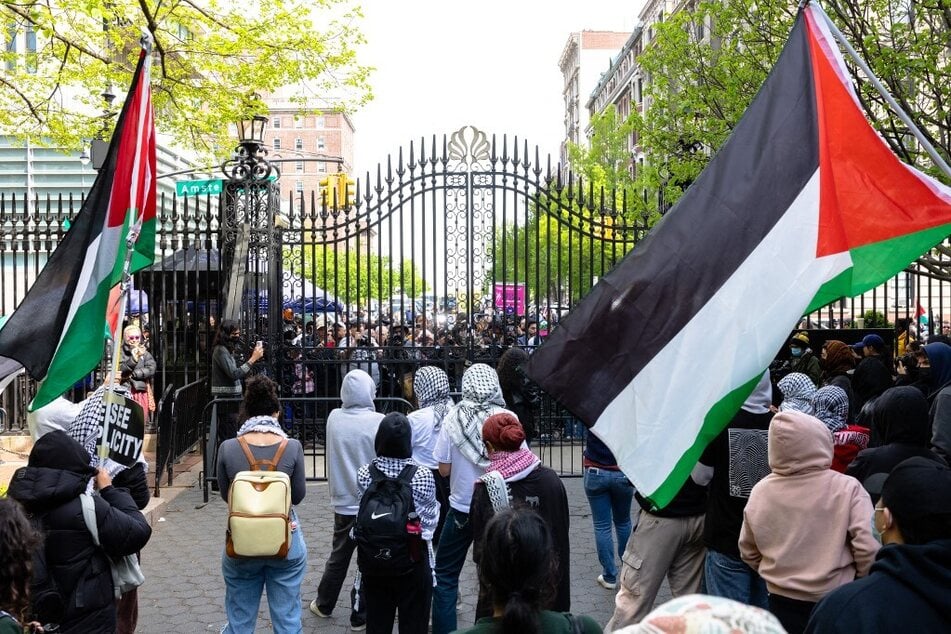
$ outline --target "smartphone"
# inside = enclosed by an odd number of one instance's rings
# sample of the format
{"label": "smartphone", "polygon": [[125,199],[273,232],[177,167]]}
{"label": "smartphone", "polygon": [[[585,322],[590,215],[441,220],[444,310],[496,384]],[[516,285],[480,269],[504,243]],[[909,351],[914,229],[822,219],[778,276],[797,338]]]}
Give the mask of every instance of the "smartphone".
{"label": "smartphone", "polygon": [[256,347],[263,347],[263,342],[262,340],[258,340],[256,343]]}

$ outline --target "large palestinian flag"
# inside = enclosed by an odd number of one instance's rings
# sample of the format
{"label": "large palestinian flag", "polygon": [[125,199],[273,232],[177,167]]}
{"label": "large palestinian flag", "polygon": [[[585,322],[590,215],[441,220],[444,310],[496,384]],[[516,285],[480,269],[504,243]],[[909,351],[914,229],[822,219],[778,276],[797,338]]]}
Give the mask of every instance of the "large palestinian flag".
{"label": "large palestinian flag", "polygon": [[139,233],[133,248],[131,263],[133,272],[151,264],[154,260],[155,240],[155,206],[156,150],[150,86],[151,55],[144,49],[141,53],[128,95],[119,116],[106,159],[82,207],[64,238],[52,254],[24,299],[0,330],[0,368],[10,366],[11,359],[23,365],[33,378],[42,381],[29,409],[34,410],[58,397],[95,367],[103,356],[107,307],[110,290],[121,281],[130,230],[136,228]]}
{"label": "large palestinian flag", "polygon": [[808,6],[799,16],[779,60],[729,139],[678,203],[640,244],[577,306],[529,361],[528,374],[581,420],[612,449],[621,467],[641,492],[660,508],[666,505],[685,482],[704,448],[732,418],[802,315],[843,296],[855,296],[882,283],[951,233],[951,190],[899,161],[864,118],[839,52],[820,13]]}

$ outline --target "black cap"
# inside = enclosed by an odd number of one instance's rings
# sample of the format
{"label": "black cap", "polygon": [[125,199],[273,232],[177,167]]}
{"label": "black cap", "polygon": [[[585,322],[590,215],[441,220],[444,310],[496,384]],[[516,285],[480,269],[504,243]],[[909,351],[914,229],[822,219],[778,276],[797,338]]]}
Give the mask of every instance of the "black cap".
{"label": "black cap", "polygon": [[390,412],[381,421],[375,439],[375,449],[377,456],[401,459],[412,457],[412,430],[408,418],[399,412]]}
{"label": "black cap", "polygon": [[913,519],[939,515],[951,515],[951,467],[932,459],[916,456],[903,461],[893,468],[882,487],[882,505],[890,509],[899,519]]}

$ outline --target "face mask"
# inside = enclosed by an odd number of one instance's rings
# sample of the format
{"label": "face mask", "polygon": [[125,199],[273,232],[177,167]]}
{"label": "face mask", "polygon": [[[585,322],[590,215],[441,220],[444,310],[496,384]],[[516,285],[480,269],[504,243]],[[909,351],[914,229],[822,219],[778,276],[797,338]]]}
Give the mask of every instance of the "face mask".
{"label": "face mask", "polygon": [[803,352],[802,348],[792,347],[791,350],[791,355],[796,358],[801,357]]}
{"label": "face mask", "polygon": [[871,528],[873,536],[876,541],[881,544],[882,542],[882,534],[877,528],[875,520],[876,511],[874,509],[871,518]]}
{"label": "face mask", "polygon": [[931,367],[918,367],[918,374],[919,378],[924,379],[930,379],[931,375]]}

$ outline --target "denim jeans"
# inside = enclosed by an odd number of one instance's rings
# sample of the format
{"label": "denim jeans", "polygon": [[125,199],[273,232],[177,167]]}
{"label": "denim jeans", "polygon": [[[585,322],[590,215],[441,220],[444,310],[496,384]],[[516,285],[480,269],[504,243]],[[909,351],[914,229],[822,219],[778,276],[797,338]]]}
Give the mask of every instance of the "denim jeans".
{"label": "denim jeans", "polygon": [[468,550],[473,540],[472,530],[469,515],[450,508],[445,522],[436,553],[435,566],[436,586],[433,591],[433,611],[432,634],[446,634],[456,631],[457,627],[456,603],[458,591],[459,577],[463,568]]}
{"label": "denim jeans", "polygon": [[765,609],[769,610],[767,589],[764,580],[742,560],[708,548],[705,561],[704,578],[707,594],[726,598]]}
{"label": "denim jeans", "polygon": [[[631,510],[634,488],[623,472],[589,467],[584,469],[584,488],[592,513],[595,541],[599,560],[605,582],[616,583],[618,570],[615,555],[621,557],[632,530]],[[617,537],[617,544],[614,543],[612,528]]]}
{"label": "denim jeans", "polygon": [[270,614],[274,632],[278,634],[297,634],[302,631],[301,618],[301,585],[307,566],[307,549],[299,526],[292,534],[291,546],[286,559],[238,559],[229,557],[225,552],[222,557],[222,572],[225,583],[225,609],[228,622],[223,634],[251,634],[255,631],[262,590],[266,589]]}
{"label": "denim jeans", "polygon": [[[350,531],[356,521],[356,516],[342,515],[334,513],[334,532],[331,551],[318,587],[316,600],[318,607],[322,613],[330,615],[334,609],[347,574],[356,544],[350,537]],[[351,605],[351,612],[350,621],[351,625],[360,625],[366,623],[366,608],[362,588],[358,591],[355,587],[350,593]]]}

